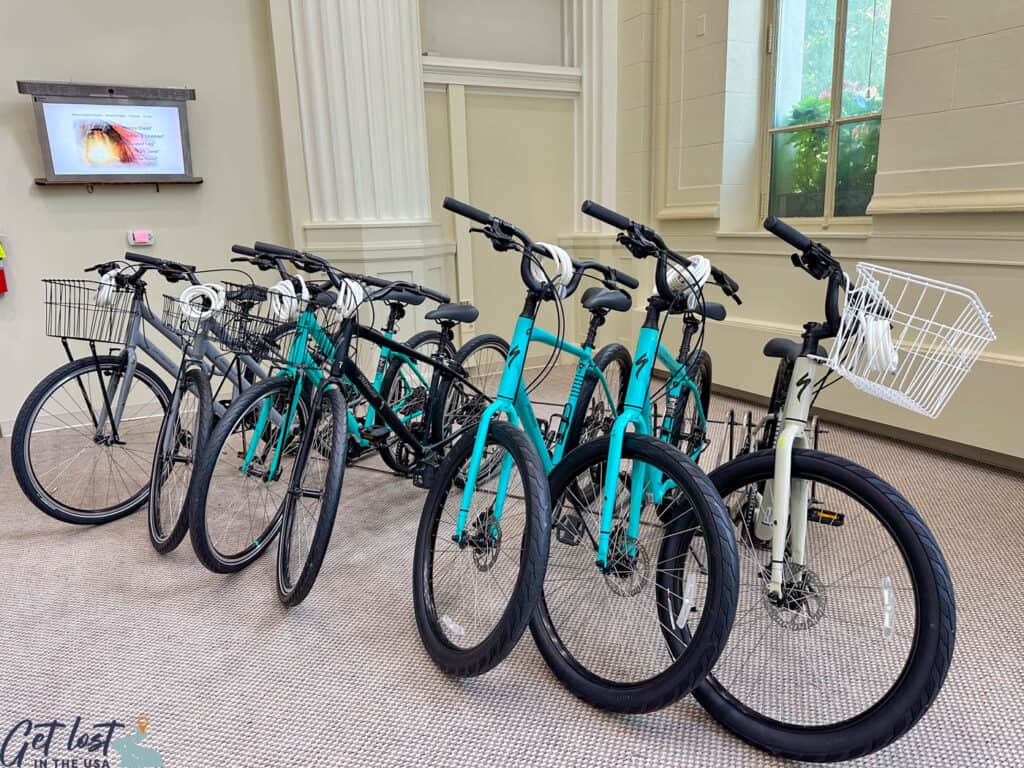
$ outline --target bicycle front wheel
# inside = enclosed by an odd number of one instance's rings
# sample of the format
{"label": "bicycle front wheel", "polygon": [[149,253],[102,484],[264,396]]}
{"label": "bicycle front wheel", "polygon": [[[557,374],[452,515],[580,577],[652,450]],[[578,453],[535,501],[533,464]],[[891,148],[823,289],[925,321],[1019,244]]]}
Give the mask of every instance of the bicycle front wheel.
{"label": "bicycle front wheel", "polygon": [[[737,567],[735,541],[725,508],[707,477],[676,450],[651,436],[628,434],[624,437],[606,568],[596,562],[610,440],[607,436],[578,447],[555,468],[550,479],[553,504],[550,554],[543,594],[530,628],[542,656],[560,681],[581,699],[601,709],[624,713],[648,712],[669,705],[691,692],[711,670],[730,633],[737,602]],[[638,527],[631,529],[629,515],[634,473],[642,469],[647,478]],[[671,611],[664,609],[660,594],[669,592],[674,598]],[[654,483],[665,489],[661,503],[654,502]]]}
{"label": "bicycle front wheel", "polygon": [[[45,513],[61,521],[77,524],[98,524],[113,521],[137,510],[145,503],[156,440],[171,394],[159,376],[145,365],[137,365],[130,381],[125,381],[126,361],[123,356],[106,355],[75,360],[58,368],[40,382],[25,401],[17,417],[12,436],[12,464],[17,481],[29,500]],[[110,418],[111,411],[117,414],[117,402],[128,388],[120,418]]]}
{"label": "bicycle front wheel", "polygon": [[499,467],[494,473],[478,473],[461,538],[456,534],[467,470],[472,460],[476,432],[469,432],[455,444],[442,465],[424,507],[419,526],[414,559],[414,605],[418,629],[428,653],[445,672],[461,676],[479,675],[491,669],[511,652],[527,627],[541,590],[547,555],[550,520],[550,500],[544,470],[536,451],[523,432],[502,421],[490,423],[480,466],[493,463]]}
{"label": "bicycle front wheel", "polygon": [[345,401],[339,389],[332,388],[324,391],[316,404],[293,467],[293,475],[284,503],[282,528],[278,548],[277,584],[279,599],[288,606],[298,605],[307,596],[319,573],[331,535],[342,488],[347,448],[347,410]]}
{"label": "bicycle front wheel", "polygon": [[201,369],[194,367],[187,370],[175,391],[159,432],[150,479],[148,513],[150,542],[161,555],[170,552],[180,544],[187,530],[187,497],[196,460],[210,432],[213,416],[211,387],[208,379]]}
{"label": "bicycle front wheel", "polygon": [[[771,556],[745,533],[744,514],[735,515],[741,564],[740,604],[735,629],[711,677],[696,692],[697,699],[716,720],[744,740],[770,753],[796,760],[831,761],[852,759],[882,748],[906,733],[930,707],[942,685],[951,661],[955,639],[955,605],[950,575],[937,543],[917,512],[896,490],[869,471],[845,459],[816,451],[794,450],[791,477],[816,489],[808,504],[805,564],[792,563],[787,549],[782,597],[770,597],[765,583]],[[743,456],[716,469],[710,476],[731,510],[747,504],[774,475],[775,451],[764,451]]]}
{"label": "bicycle front wheel", "polygon": [[[252,386],[236,397],[213,431],[197,463],[189,496],[189,533],[194,550],[203,565],[214,572],[227,573],[240,570],[255,560],[273,540],[280,528],[281,511],[293,465],[308,416],[308,400],[295,395],[296,381],[289,376],[275,376]],[[294,417],[289,420],[285,416],[295,404]]]}

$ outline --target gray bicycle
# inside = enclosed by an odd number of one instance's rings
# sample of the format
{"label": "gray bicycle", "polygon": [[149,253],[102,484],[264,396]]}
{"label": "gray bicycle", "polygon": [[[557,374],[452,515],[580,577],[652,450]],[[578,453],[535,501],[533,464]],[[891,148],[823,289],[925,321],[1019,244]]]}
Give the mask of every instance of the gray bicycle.
{"label": "gray bicycle", "polygon": [[[46,280],[46,335],[60,339],[70,361],[46,376],[29,395],[16,418],[12,442],[12,463],[18,483],[31,502],[51,517],[74,524],[99,524],[116,520],[141,508],[149,496],[152,464],[165,415],[172,403],[172,393],[158,372],[138,360],[140,351],[183,385],[176,388],[179,410],[181,397],[204,399],[212,376],[221,375],[221,387],[230,387],[233,395],[267,375],[257,358],[246,352],[226,354],[231,347],[229,333],[213,320],[203,335],[193,338],[172,318],[156,316],[148,304],[144,276],[153,271],[173,283],[185,281],[199,286],[195,266],[127,252],[125,262],[106,262],[86,269],[100,274],[100,280]],[[190,366],[184,366],[166,352],[167,342],[182,351],[189,350]],[[206,401],[212,410],[207,422],[227,408],[213,393]],[[77,358],[72,352],[70,341],[86,342],[89,353]],[[196,440],[199,434],[177,428],[173,440]]]}

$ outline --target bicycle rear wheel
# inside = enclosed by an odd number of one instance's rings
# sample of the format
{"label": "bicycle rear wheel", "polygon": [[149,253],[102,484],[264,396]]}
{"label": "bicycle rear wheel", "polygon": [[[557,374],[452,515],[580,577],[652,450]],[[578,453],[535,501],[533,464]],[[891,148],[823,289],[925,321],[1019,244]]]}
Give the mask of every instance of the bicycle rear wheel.
{"label": "bicycle rear wheel", "polygon": [[[735,629],[711,676],[694,694],[714,719],[744,740],[771,753],[796,760],[831,761],[852,759],[878,750],[905,734],[929,708],[942,686],[951,661],[955,640],[955,604],[949,573],[937,543],[917,512],[896,490],[869,471],[845,459],[816,451],[795,450],[792,459],[792,480],[816,484],[807,527],[806,563],[801,567],[786,560],[782,599],[768,597],[765,576],[771,555],[745,536],[743,522],[738,522],[741,577],[739,614]],[[723,497],[744,496],[774,476],[775,451],[746,454],[716,469],[710,476]]]}
{"label": "bicycle rear wheel", "polygon": [[193,547],[202,564],[214,572],[227,573],[240,570],[255,560],[273,540],[280,527],[282,507],[296,454],[309,415],[307,398],[298,397],[295,415],[282,438],[282,420],[294,400],[295,380],[289,376],[275,376],[252,386],[239,395],[219,421],[197,463],[189,496],[189,532]]}
{"label": "bicycle rear wheel", "polygon": [[[689,387],[684,387],[676,401],[672,415],[673,419],[670,443],[678,448],[688,457],[701,447],[706,437],[706,424],[702,424],[698,418],[695,400]],[[701,407],[706,421],[710,407],[712,376],[712,363],[710,355],[706,352],[702,351],[697,359],[690,364],[688,375],[695,385],[699,394]]]}
{"label": "bicycle rear wheel", "polygon": [[[64,522],[79,524],[98,524],[113,521],[133,512],[144,505],[148,491],[151,463],[160,426],[172,394],[157,373],[142,364],[137,365],[130,382],[125,382],[126,358],[118,354],[76,359],[54,370],[34,388],[19,411],[13,431],[11,453],[15,477],[29,500],[46,514]],[[107,403],[116,410],[116,399],[126,385],[131,389],[115,433],[112,428]]]}
{"label": "bicycle rear wheel", "polygon": [[[672,703],[690,692],[711,670],[729,635],[736,608],[737,570],[735,543],[725,508],[707,477],[676,450],[651,436],[627,434],[624,440],[607,568],[596,564],[610,437],[604,437],[580,446],[555,467],[550,479],[553,508],[550,554],[542,597],[531,623],[531,632],[543,657],[558,679],[580,698],[594,706],[621,713],[649,712]],[[674,485],[657,505],[646,492],[636,537],[630,534],[628,516],[633,473],[641,466],[659,473]],[[658,595],[671,590],[680,600],[670,613],[659,609]]]}
{"label": "bicycle rear wheel", "polygon": [[148,515],[150,541],[156,550],[162,554],[170,552],[180,544],[187,530],[187,497],[196,461],[209,434],[213,422],[212,394],[209,380],[201,369],[193,367],[186,371],[174,393],[160,429],[150,477]]}
{"label": "bicycle rear wheel", "polygon": [[[414,433],[425,433],[426,413],[434,367],[419,361],[410,362],[398,357],[392,357],[382,381],[380,394],[395,412]],[[391,435],[378,449],[383,460],[392,470],[401,474],[409,474],[413,468],[413,458],[407,446],[395,435]],[[437,331],[423,331],[410,338],[406,345],[426,355],[433,357],[444,351],[450,356],[454,354],[454,350],[443,334]],[[384,425],[383,419],[378,416],[378,423]]]}
{"label": "bicycle rear wheel", "polygon": [[[504,422],[490,423],[481,466],[497,456],[498,471],[477,478],[462,539],[454,540],[468,465],[471,460],[476,434],[472,430],[457,442],[444,461],[425,504],[419,526],[414,559],[413,595],[417,626],[427,651],[442,670],[460,676],[476,676],[492,669],[510,653],[526,629],[540,593],[547,556],[550,515],[548,488],[540,457],[523,432]],[[504,502],[499,509],[497,500],[503,489],[502,477],[506,478]]]}
{"label": "bicycle rear wheel", "polygon": [[608,433],[623,405],[632,363],[630,352],[622,344],[613,343],[604,347],[595,354],[594,362],[602,372],[611,394],[611,402],[597,375],[589,374],[584,378],[580,391],[576,409],[569,426],[565,449],[566,453],[579,445]]}
{"label": "bicycle rear wheel", "polygon": [[347,449],[347,410],[345,401],[339,389],[333,388],[323,392],[314,402],[309,427],[304,435],[293,468],[293,475],[284,503],[282,529],[278,545],[277,585],[279,598],[286,606],[298,605],[309,593],[320,571],[332,531],[342,487]]}

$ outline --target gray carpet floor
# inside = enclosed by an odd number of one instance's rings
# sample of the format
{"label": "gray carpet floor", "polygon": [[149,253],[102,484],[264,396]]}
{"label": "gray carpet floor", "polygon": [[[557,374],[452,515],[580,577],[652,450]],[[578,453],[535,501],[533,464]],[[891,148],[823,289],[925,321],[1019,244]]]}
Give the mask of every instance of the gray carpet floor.
{"label": "gray carpet floor", "polygon": [[[411,593],[412,544],[425,493],[381,472],[375,462],[347,471],[340,512],[324,569],[311,596],[296,609],[284,610],[274,595],[274,561],[269,556],[235,577],[216,576],[200,567],[187,544],[165,557],[149,546],[144,512],[98,529],[69,526],[47,518],[24,499],[10,469],[10,440],[0,441],[0,577],[5,594],[0,641],[0,740],[21,720],[95,723],[149,716],[144,744],[158,750],[169,768],[229,766],[476,766],[765,766],[786,764],[748,747],[719,728],[691,699],[647,716],[617,716],[594,710],[573,697],[549,673],[528,635],[504,664],[480,678],[460,681],[441,674],[423,650],[414,623]],[[856,763],[865,766],[1024,766],[1024,590],[1024,478],[862,433],[832,427],[821,447],[864,463],[904,491],[929,522],[949,561],[957,596],[959,633],[952,669],[936,704],[914,730],[892,746]],[[69,753],[57,737],[50,758],[96,757],[83,751]],[[746,405],[717,398],[712,418]],[[12,740],[5,757],[12,766],[21,737]],[[554,379],[544,393],[556,399],[560,384]],[[43,754],[29,751],[25,766]]]}

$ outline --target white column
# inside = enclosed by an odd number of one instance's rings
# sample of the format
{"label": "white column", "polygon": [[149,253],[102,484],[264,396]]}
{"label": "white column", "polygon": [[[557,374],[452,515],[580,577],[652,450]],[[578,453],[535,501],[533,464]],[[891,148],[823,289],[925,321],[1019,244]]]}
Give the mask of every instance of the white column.
{"label": "white column", "polygon": [[573,64],[581,70],[582,90],[576,107],[575,154],[575,178],[576,232],[595,233],[606,229],[597,220],[578,212],[578,205],[587,197],[614,208],[616,193],[618,86],[618,0],[574,0]]}
{"label": "white column", "polygon": [[311,223],[390,224],[430,223],[430,206],[418,11],[416,0],[291,0],[291,25]]}

